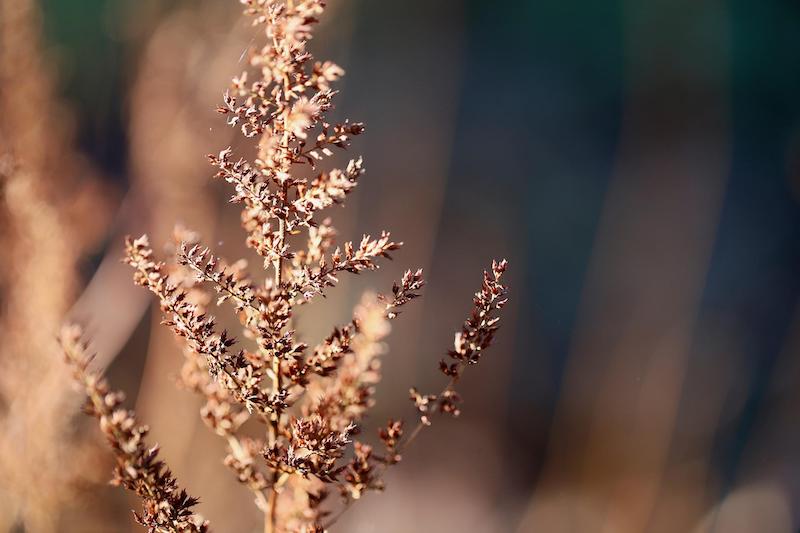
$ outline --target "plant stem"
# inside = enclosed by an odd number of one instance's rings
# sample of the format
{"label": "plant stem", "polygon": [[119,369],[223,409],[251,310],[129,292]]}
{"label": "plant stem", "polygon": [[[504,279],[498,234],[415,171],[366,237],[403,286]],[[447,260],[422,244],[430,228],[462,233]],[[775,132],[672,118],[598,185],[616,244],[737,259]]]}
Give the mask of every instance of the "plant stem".
{"label": "plant stem", "polygon": [[[278,470],[273,472],[273,483],[269,494],[268,511],[265,515],[264,533],[275,533],[277,520],[276,516],[278,493],[276,486],[279,476]],[[269,430],[270,446],[277,444],[280,434],[280,421],[281,413],[277,411],[271,415]],[[272,363],[273,381],[273,393],[277,394],[281,389],[282,385],[281,380],[281,376],[280,359],[273,353]],[[281,283],[283,263],[283,259],[280,256],[273,262],[275,287],[279,287]],[[281,249],[285,241],[285,220],[279,219],[279,235],[278,244]],[[286,193],[285,188],[283,192],[285,197]]]}
{"label": "plant stem", "polygon": [[269,499],[269,520],[265,527],[265,533],[275,533],[276,529],[276,524],[277,498],[278,494],[276,489],[273,486]]}

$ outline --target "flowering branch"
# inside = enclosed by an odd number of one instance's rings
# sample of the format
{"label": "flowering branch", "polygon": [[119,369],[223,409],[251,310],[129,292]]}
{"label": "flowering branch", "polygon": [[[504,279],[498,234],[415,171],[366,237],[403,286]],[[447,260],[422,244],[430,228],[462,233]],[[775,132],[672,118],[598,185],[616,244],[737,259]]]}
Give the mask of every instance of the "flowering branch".
{"label": "flowering branch", "polygon": [[123,393],[110,390],[105,379],[87,369],[91,360],[87,345],[82,339],[82,330],[73,324],[63,327],[59,338],[67,364],[71,367],[76,381],[81,385],[88,397],[86,412],[99,420],[100,426],[116,456],[113,484],[122,486],[138,495],[143,501],[142,513],[134,513],[137,522],[146,527],[150,533],[204,533],[209,531],[208,523],[191,510],[200,500],[188,495],[185,490],[179,489],[177,482],[163,461],[158,459],[158,446],[149,447],[144,440],[148,432],[147,426],[138,425],[133,413],[121,407],[124,397]]}

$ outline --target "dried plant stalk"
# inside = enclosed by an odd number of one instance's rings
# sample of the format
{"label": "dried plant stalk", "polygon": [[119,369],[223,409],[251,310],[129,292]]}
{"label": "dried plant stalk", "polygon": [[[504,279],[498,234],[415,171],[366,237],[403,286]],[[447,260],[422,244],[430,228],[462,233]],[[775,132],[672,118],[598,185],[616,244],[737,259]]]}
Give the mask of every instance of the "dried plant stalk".
{"label": "dried plant stalk", "polygon": [[204,533],[208,531],[208,523],[190,510],[200,501],[178,488],[177,482],[162,460],[157,459],[158,446],[149,447],[144,440],[149,430],[146,426],[138,425],[133,413],[121,407],[124,397],[123,393],[110,390],[105,379],[88,369],[91,359],[87,345],[82,339],[83,332],[79,327],[68,325],[61,329],[60,340],[66,360],[72,369],[75,381],[81,385],[88,397],[85,412],[99,420],[100,426],[115,454],[116,462],[112,483],[134,492],[143,500],[142,513],[134,513],[136,520],[152,533],[159,532]]}
{"label": "dried plant stalk", "polygon": [[[232,203],[240,204],[246,244],[261,257],[266,274],[261,281],[248,273],[245,260],[229,264],[203,245],[196,234],[179,234],[176,258],[170,264],[157,259],[146,236],[126,240],[126,261],[134,270],[134,281],[154,293],[159,300],[164,322],[181,340],[185,357],[181,384],[206,398],[201,414],[205,424],[229,444],[224,463],[252,494],[257,507],[264,514],[264,532],[320,532],[334,524],[343,511],[369,491],[383,489],[383,471],[402,460],[402,453],[436,412],[457,416],[459,399],[454,387],[466,367],[477,363],[494,338],[507,293],[502,278],[507,262],[494,262],[474,300],[474,310],[455,337],[454,347],[439,367],[450,381],[439,395],[423,395],[412,389],[411,397],[421,417],[416,428],[406,437],[402,421],[391,420],[378,431],[378,448],[356,439],[368,411],[374,404],[374,390],[381,377],[380,358],[385,350],[383,341],[402,307],[418,297],[424,284],[421,270],[408,270],[387,295],[365,294],[349,323],[336,328],[314,348],[300,342],[291,322],[297,308],[326,293],[344,272],[358,274],[379,268],[379,261],[402,246],[386,232],[337,246],[332,221],[320,212],[343,202],[355,188],[364,171],[362,158],[353,158],[342,168],[317,170],[338,149],[347,149],[352,138],[365,132],[363,123],[329,123],[326,118],[336,94],[331,86],[344,72],[332,62],[315,62],[306,47],[325,5],[322,0],[241,0],[256,27],[261,28],[265,44],[250,51],[250,69],[236,77],[219,110],[248,139],[254,139],[258,156],[251,161],[234,156],[230,147],[209,158],[219,177],[233,186]],[[207,286],[214,290],[220,310],[226,301],[242,326],[240,340],[220,329],[208,310],[211,299]],[[246,425],[261,426],[260,438],[245,437],[241,429]],[[306,234],[306,248],[294,246],[288,237]],[[313,177],[304,179],[302,170],[313,170]],[[338,507],[329,495],[340,494]]]}

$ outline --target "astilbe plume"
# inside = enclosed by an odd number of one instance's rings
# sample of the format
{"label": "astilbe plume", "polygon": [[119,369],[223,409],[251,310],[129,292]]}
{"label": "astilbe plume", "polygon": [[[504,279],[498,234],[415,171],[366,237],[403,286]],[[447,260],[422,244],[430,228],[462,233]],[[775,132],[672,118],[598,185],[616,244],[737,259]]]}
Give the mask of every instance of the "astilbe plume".
{"label": "astilbe plume", "polygon": [[123,393],[110,390],[106,380],[87,368],[92,360],[86,343],[82,338],[82,328],[72,325],[62,327],[60,340],[66,360],[73,372],[75,381],[81,385],[88,397],[85,412],[99,420],[101,428],[114,452],[116,464],[112,483],[134,492],[144,501],[141,513],[134,513],[136,520],[152,533],[159,532],[204,533],[208,531],[208,524],[191,510],[199,501],[179,488],[175,479],[162,460],[158,459],[158,446],[149,447],[144,440],[148,432],[147,426],[139,425],[131,412],[121,407],[124,397]]}
{"label": "astilbe plume", "polygon": [[[433,412],[459,415],[455,384],[466,367],[476,363],[493,339],[507,291],[501,280],[507,262],[494,262],[474,300],[474,309],[456,336],[449,363],[440,365],[450,381],[439,395],[422,395],[413,388],[411,396],[421,418],[407,437],[402,421],[392,419],[378,431],[380,445],[376,448],[356,439],[368,410],[374,405],[374,390],[381,377],[380,360],[391,320],[399,316],[402,307],[418,297],[424,284],[421,270],[408,270],[387,295],[365,294],[348,324],[336,327],[318,346],[310,347],[300,342],[291,322],[298,306],[307,304],[337,284],[339,275],[378,269],[378,261],[402,246],[386,232],[337,246],[332,221],[320,212],[345,200],[364,172],[362,158],[352,158],[343,169],[316,170],[337,149],[347,149],[352,138],[365,132],[363,123],[329,123],[326,118],[336,92],[330,87],[344,72],[332,62],[315,62],[306,47],[325,5],[322,0],[242,0],[246,13],[261,30],[266,43],[250,51],[250,68],[235,78],[219,112],[257,146],[257,156],[251,161],[234,156],[230,147],[209,158],[219,177],[234,187],[230,202],[242,205],[241,219],[248,245],[263,259],[266,280],[249,275],[245,260],[228,263],[203,246],[196,234],[182,230],[176,234],[176,258],[168,262],[157,259],[146,236],[127,239],[125,260],[134,270],[135,282],[153,292],[159,301],[165,324],[180,338],[185,357],[180,384],[206,398],[200,415],[208,427],[228,442],[224,463],[252,493],[257,506],[264,514],[264,532],[322,532],[367,491],[382,489],[385,469],[401,460],[404,449],[431,420]],[[242,339],[233,338],[207,311],[212,299],[204,287],[215,290],[218,306],[229,304],[242,326]],[[244,437],[241,430],[245,424],[262,424],[262,438]],[[288,237],[306,233],[306,248],[292,246]],[[330,499],[331,493],[342,497],[337,509]],[[316,173],[309,179],[301,177],[304,168]]]}

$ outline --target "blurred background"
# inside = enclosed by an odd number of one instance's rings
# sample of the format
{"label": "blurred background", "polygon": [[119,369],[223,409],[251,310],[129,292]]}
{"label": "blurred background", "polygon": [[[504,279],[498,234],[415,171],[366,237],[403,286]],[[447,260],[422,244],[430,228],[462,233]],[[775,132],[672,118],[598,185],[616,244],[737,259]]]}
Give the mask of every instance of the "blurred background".
{"label": "blurred background", "polygon": [[[355,140],[353,152],[364,154],[367,174],[346,208],[330,212],[344,240],[386,228],[407,245],[378,273],[345,279],[325,302],[302,314],[298,328],[313,343],[348,316],[365,288],[385,289],[408,267],[424,266],[429,283],[423,299],[395,323],[372,425],[390,416],[413,417],[406,389],[434,390],[442,383],[436,365],[467,312],[481,273],[493,257],[508,257],[512,296],[495,349],[463,381],[464,412],[459,420],[439,420],[418,441],[388,478],[388,491],[361,501],[333,531],[364,532],[737,532],[793,533],[800,527],[800,108],[800,4],[794,1],[478,0],[332,0],[312,47],[319,59],[332,59],[346,69],[335,115],[366,122],[368,134]],[[255,35],[234,0],[0,0],[0,531],[137,532],[129,510],[135,503],[121,490],[108,487],[110,458],[92,421],[84,419],[52,340],[64,315],[86,322],[112,385],[123,389],[185,488],[203,499],[199,509],[219,531],[257,531],[260,518],[247,493],[221,463],[222,446],[197,417],[197,399],[173,386],[182,356],[146,292],[133,286],[128,268],[119,262],[123,235],[148,232],[160,250],[176,222],[198,230],[229,258],[243,254],[237,213],[204,157],[231,144],[234,134],[215,111],[230,77],[242,71],[242,55]]]}

